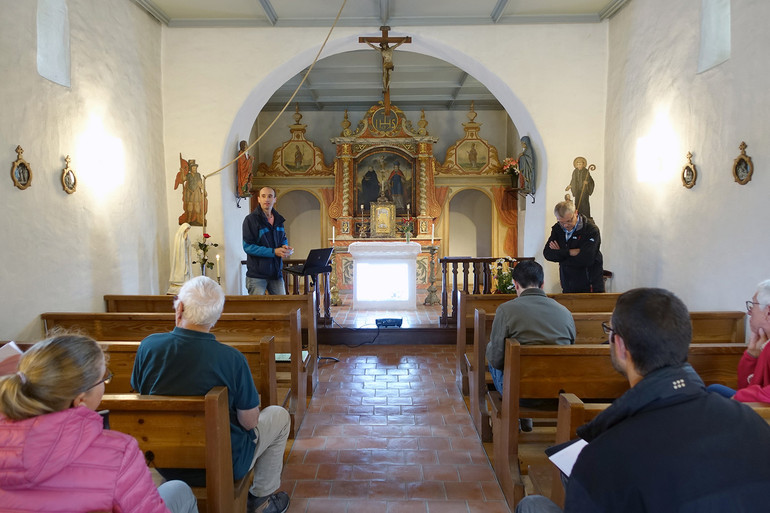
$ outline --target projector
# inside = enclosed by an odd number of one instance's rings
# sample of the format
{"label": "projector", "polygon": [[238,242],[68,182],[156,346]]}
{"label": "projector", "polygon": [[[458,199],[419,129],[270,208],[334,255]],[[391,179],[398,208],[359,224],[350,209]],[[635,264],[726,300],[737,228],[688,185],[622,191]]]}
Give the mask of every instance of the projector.
{"label": "projector", "polygon": [[380,319],[376,319],[376,323],[377,327],[401,327],[402,323],[402,318],[382,318]]}

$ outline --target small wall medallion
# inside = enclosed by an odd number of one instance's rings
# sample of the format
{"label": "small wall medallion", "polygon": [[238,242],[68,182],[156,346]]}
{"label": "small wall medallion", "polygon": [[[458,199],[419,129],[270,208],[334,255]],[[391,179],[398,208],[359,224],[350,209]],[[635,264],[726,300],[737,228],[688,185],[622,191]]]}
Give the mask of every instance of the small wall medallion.
{"label": "small wall medallion", "polygon": [[692,153],[688,152],[687,157],[688,163],[683,167],[681,179],[684,187],[690,189],[695,185],[697,178],[697,170],[695,166],[692,161]]}
{"label": "small wall medallion", "polygon": [[63,189],[66,193],[71,194],[75,192],[77,185],[77,179],[74,171],[70,167],[71,158],[68,154],[65,158],[66,166],[62,169],[61,180],[62,185]]}
{"label": "small wall medallion", "polygon": [[751,180],[753,173],[753,163],[751,157],[746,155],[746,150],[747,146],[745,142],[742,142],[739,147],[741,153],[734,161],[732,172],[735,180],[739,184],[744,185]]}
{"label": "small wall medallion", "polygon": [[11,172],[11,177],[15,186],[20,189],[23,190],[27,188],[31,185],[33,174],[30,165],[22,157],[24,151],[19,144],[16,149],[17,156],[17,160],[12,163]]}

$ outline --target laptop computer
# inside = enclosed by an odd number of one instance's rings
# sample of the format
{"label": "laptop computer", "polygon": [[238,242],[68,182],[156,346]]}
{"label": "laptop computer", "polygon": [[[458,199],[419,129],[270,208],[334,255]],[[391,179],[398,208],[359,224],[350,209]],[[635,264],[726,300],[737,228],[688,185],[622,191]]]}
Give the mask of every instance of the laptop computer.
{"label": "laptop computer", "polygon": [[284,270],[296,274],[310,274],[327,271],[324,268],[328,267],[333,248],[329,247],[330,248],[311,249],[303,264],[284,266]]}

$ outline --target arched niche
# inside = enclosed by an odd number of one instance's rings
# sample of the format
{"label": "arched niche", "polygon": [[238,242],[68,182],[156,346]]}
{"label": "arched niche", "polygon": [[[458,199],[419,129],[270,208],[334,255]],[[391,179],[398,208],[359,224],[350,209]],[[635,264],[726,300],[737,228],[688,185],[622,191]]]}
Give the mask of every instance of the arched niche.
{"label": "arched niche", "polygon": [[322,228],[321,223],[322,215],[320,201],[309,192],[300,190],[293,190],[279,195],[275,208],[280,214],[286,218],[285,227],[290,246],[294,247],[294,254],[291,258],[304,259],[310,250],[324,245],[321,241]]}
{"label": "arched niche", "polygon": [[473,189],[465,189],[454,195],[449,201],[448,229],[449,233],[448,248],[447,256],[457,256],[478,257],[495,255],[492,245],[493,208],[490,198],[481,191]]}

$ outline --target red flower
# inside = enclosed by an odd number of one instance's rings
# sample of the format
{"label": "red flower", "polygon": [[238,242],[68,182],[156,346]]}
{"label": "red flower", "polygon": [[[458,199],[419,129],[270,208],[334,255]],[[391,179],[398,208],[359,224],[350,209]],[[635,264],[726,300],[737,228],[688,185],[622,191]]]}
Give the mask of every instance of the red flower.
{"label": "red flower", "polygon": [[203,237],[206,239],[212,237],[209,234],[205,233],[204,232]]}

